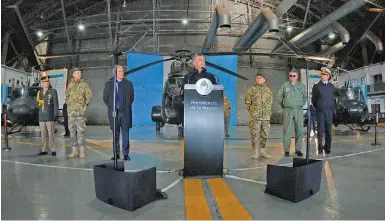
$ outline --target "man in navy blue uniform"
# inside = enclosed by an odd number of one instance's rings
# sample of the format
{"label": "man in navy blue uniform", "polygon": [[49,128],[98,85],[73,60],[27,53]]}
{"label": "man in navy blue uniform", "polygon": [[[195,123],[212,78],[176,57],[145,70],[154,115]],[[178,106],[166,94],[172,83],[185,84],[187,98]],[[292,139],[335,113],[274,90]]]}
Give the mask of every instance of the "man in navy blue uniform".
{"label": "man in navy blue uniform", "polygon": [[[327,155],[331,152],[332,128],[333,115],[335,107],[335,98],[337,91],[333,84],[329,82],[329,78],[331,74],[331,72],[328,68],[324,67],[321,70],[321,79],[318,83],[314,84],[312,91],[312,103],[316,110],[317,121],[318,131],[317,137],[318,141],[318,153],[321,155],[324,149]],[[326,144],[322,145],[322,138],[325,131],[325,143]]]}

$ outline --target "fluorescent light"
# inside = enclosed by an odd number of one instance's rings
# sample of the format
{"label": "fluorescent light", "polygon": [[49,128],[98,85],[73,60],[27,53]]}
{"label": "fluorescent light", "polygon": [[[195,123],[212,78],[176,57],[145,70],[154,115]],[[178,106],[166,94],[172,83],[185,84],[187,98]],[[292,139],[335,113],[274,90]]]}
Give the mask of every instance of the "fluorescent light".
{"label": "fluorescent light", "polygon": [[328,37],[330,38],[328,39],[334,39],[336,37],[335,33],[331,32],[333,33],[329,33]]}
{"label": "fluorescent light", "polygon": [[37,31],[36,34],[38,37],[42,37],[43,36],[43,32],[41,31]]}
{"label": "fluorescent light", "polygon": [[187,19],[183,19],[182,22],[183,24],[187,24],[188,22],[188,20]]}

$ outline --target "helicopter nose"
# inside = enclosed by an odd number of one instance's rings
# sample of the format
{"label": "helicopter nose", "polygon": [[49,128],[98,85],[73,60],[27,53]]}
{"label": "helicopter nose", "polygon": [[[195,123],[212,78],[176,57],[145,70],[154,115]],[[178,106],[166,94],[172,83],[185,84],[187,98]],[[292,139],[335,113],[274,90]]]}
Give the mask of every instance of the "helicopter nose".
{"label": "helicopter nose", "polygon": [[14,107],[11,109],[9,110],[14,113],[13,114],[20,116],[25,116],[29,114],[29,112],[30,112],[28,107],[24,105],[21,105]]}

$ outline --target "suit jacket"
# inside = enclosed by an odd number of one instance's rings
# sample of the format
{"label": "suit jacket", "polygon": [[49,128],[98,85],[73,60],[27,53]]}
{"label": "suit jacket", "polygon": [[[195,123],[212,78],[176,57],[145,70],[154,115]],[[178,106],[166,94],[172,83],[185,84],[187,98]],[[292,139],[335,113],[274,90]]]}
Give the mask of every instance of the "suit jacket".
{"label": "suit jacket", "polygon": [[184,76],[181,87],[181,95],[184,95],[184,85],[187,84],[196,84],[199,79],[205,78],[209,79],[212,83],[214,85],[218,84],[217,83],[215,76],[207,71],[204,67],[201,72],[198,72],[198,70],[194,68],[193,71],[190,72]]}
{"label": "suit jacket", "polygon": [[[126,79],[123,79],[124,88],[124,92],[123,93],[124,97],[123,99],[124,103],[123,105],[125,108],[124,115],[127,122],[129,128],[133,127],[132,126],[132,104],[134,100],[134,88],[132,82]],[[114,79],[116,78],[111,79],[105,83],[105,87],[103,93],[103,100],[106,105],[108,108],[108,117],[111,130],[113,129],[113,116],[112,116],[114,104]]]}

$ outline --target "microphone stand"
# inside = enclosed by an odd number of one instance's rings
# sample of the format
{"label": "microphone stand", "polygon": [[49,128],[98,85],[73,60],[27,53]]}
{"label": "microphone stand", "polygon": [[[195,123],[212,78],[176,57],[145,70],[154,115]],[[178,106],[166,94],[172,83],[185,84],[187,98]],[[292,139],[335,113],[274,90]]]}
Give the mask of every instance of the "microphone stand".
{"label": "microphone stand", "polygon": [[305,59],[306,71],[306,75],[307,83],[306,81],[307,93],[307,126],[306,145],[306,162],[308,165],[309,161],[310,142],[311,121],[310,116],[311,118],[310,106],[311,102],[310,97],[310,84],[309,80],[308,61],[309,60]]}
{"label": "microphone stand", "polygon": [[113,120],[113,147],[114,165],[114,169],[117,170],[117,155],[116,148],[118,144],[116,142],[116,133],[117,127],[116,129],[117,123],[117,117],[116,96],[117,96],[116,92],[117,82],[116,84],[117,74],[117,68],[118,56],[116,53],[114,56],[113,78],[113,110],[112,114]]}

